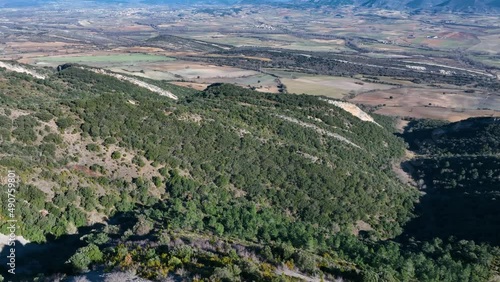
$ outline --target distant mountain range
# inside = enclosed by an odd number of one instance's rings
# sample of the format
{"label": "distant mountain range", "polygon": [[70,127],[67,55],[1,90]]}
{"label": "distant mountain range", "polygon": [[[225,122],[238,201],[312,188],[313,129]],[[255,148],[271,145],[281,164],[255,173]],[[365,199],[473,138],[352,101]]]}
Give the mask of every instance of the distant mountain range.
{"label": "distant mountain range", "polygon": [[[345,5],[353,5],[362,8],[378,8],[395,10],[418,11],[451,12],[476,12],[481,13],[500,12],[500,0],[92,0],[88,1],[76,1],[72,3],[92,2],[101,3],[111,3],[132,4],[136,3],[157,5],[160,4],[181,5],[204,4],[220,4],[224,5],[245,4],[282,4],[296,6],[302,6],[319,7],[326,6],[337,7]],[[38,6],[53,2],[60,2],[60,0],[18,0],[14,1],[8,0],[0,0],[0,7],[13,7]]]}
{"label": "distant mountain range", "polygon": [[332,6],[353,5],[358,7],[373,8],[379,8],[395,10],[422,10],[439,12],[439,11],[462,12],[500,12],[500,0],[296,0],[292,3],[304,5],[327,6]]}

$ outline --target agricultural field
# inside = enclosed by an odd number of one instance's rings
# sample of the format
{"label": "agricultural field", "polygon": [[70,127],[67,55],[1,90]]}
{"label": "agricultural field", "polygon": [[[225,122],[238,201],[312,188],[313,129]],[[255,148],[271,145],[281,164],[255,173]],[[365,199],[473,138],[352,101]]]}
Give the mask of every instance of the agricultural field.
{"label": "agricultural field", "polygon": [[36,59],[36,63],[72,63],[91,64],[95,63],[104,64],[114,64],[118,63],[125,64],[130,64],[142,62],[172,61],[176,59],[170,57],[155,55],[143,54],[140,53],[136,54],[118,54],[96,55],[69,56],[61,56],[45,57]]}
{"label": "agricultural field", "polygon": [[436,107],[383,107],[380,109],[375,111],[375,113],[385,115],[396,117],[407,117],[419,119],[426,119],[443,120],[451,122],[455,122],[468,119],[474,117],[500,117],[500,112],[491,110],[458,110]]}
{"label": "agricultural field", "polygon": [[500,56],[496,55],[497,56],[479,55],[475,55],[477,56],[473,56],[473,60],[474,59],[486,65],[491,66],[498,68],[500,68]]}
{"label": "agricultural field", "polygon": [[237,47],[261,47],[278,48],[291,50],[306,51],[329,52],[350,52],[354,51],[345,46],[345,41],[341,39],[305,39],[291,35],[267,34],[258,35],[252,34],[213,34],[200,34],[196,33],[194,34],[187,34],[187,36],[193,39],[203,40],[209,42],[231,45]]}
{"label": "agricultural field", "polygon": [[224,66],[220,66],[202,63],[183,61],[173,61],[171,62],[163,63],[153,62],[144,64],[144,67],[149,70],[172,73],[180,79],[203,79],[226,78],[236,78],[250,76],[258,74],[258,72],[254,71]]}
{"label": "agricultural field", "polygon": [[112,67],[106,68],[112,71],[118,73],[135,76],[142,77],[150,79],[159,80],[168,80],[170,81],[178,79],[173,73],[165,72],[166,71],[146,70],[140,65],[138,66],[128,66],[116,67]]}
{"label": "agricultural field", "polygon": [[489,54],[499,54],[499,49],[498,47],[500,43],[500,39],[499,34],[500,34],[500,30],[499,30],[494,34],[490,34],[483,36],[479,36],[480,42],[476,45],[474,46],[469,49],[471,51],[481,52],[485,52]]}
{"label": "agricultural field", "polygon": [[172,84],[179,86],[190,88],[200,91],[202,91],[206,89],[210,84],[197,83],[191,82],[186,82],[174,81],[176,82],[172,82]]}
{"label": "agricultural field", "polygon": [[454,88],[448,89],[414,88],[406,87],[381,91],[374,91],[363,93],[349,100],[350,102],[378,107],[377,113],[393,116],[421,118],[426,118],[441,119],[451,121],[456,121],[476,116],[500,116],[500,95],[491,93],[465,93],[464,90]]}
{"label": "agricultural field", "polygon": [[394,86],[372,83],[363,82],[360,80],[343,77],[323,76],[306,76],[308,75],[291,78],[281,78],[282,83],[286,85],[289,93],[300,94],[323,95],[332,98],[341,99],[350,93],[357,94],[363,92],[374,90],[381,90],[393,88]]}
{"label": "agricultural field", "polygon": [[478,44],[481,42],[477,36],[473,34],[469,33],[461,32],[439,32],[428,36],[432,36],[431,38],[425,37],[426,38],[421,37],[411,40],[407,40],[413,45],[421,45],[433,48],[442,49],[455,49],[459,48],[462,49],[466,49]]}

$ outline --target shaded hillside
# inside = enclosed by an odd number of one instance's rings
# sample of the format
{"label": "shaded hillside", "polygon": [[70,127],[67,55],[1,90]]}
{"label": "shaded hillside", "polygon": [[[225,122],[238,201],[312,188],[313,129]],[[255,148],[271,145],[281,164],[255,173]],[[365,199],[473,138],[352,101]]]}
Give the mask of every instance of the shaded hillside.
{"label": "shaded hillside", "polygon": [[411,122],[403,136],[410,146],[410,149],[420,154],[431,155],[473,155],[496,154],[500,153],[500,119],[496,118],[474,118],[454,123],[448,124],[444,124],[440,122],[426,121],[417,121]]}
{"label": "shaded hillside", "polygon": [[500,221],[498,217],[500,206],[498,202],[500,198],[500,120],[493,118],[474,118],[455,123],[444,124],[422,121],[411,123],[403,136],[410,144],[410,148],[423,155],[409,162],[404,165],[413,176],[421,188],[426,194],[417,207],[418,218],[414,219],[407,227],[407,234],[422,239],[438,237],[445,238],[452,236],[459,239],[475,240],[477,242],[488,242],[496,245],[500,244],[498,233],[500,229]]}

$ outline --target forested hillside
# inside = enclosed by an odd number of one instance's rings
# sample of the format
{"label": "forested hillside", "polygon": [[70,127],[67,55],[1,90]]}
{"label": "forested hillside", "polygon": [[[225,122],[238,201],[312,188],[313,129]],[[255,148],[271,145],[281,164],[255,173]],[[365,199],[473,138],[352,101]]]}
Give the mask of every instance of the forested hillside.
{"label": "forested hillside", "polygon": [[[163,81],[147,81],[175,94],[180,100],[171,100],[125,81],[77,67],[71,67],[51,74],[44,80],[3,70],[0,74],[0,165],[2,172],[13,169],[20,177],[16,213],[20,227],[18,234],[33,242],[18,250],[19,279],[30,281],[36,275],[50,281],[65,275],[79,275],[94,268],[112,272],[131,271],[142,277],[153,280],[169,278],[198,281],[295,281],[307,276],[333,280],[340,277],[349,281],[486,281],[495,275],[499,252],[494,246],[440,236],[414,240],[392,240],[398,235],[405,234],[405,224],[413,218],[413,211],[419,197],[418,190],[400,181],[393,170],[405,153],[405,142],[393,134],[392,119],[374,115],[378,124],[361,120],[322,99],[307,95],[265,94],[225,84],[216,84],[201,92],[175,86]],[[490,152],[496,145],[487,140],[484,150]],[[1,210],[2,219],[8,218],[8,210]],[[49,248],[53,259],[44,259]],[[437,146],[426,150],[446,150]],[[449,150],[460,151],[460,146]],[[7,196],[1,193],[3,203]]]}

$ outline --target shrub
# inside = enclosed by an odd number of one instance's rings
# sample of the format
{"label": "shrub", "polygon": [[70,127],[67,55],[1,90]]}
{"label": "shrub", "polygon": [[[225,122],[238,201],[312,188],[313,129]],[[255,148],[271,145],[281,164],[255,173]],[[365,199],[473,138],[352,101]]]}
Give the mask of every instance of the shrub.
{"label": "shrub", "polygon": [[90,145],[89,143],[86,147],[87,150],[93,152],[99,152],[100,150],[100,146],[96,144],[92,143]]}
{"label": "shrub", "polygon": [[64,130],[70,127],[74,124],[74,120],[73,119],[68,117],[63,117],[65,118],[58,118],[56,122],[57,126],[62,130]]}
{"label": "shrub", "polygon": [[43,138],[43,140],[44,142],[49,143],[61,144],[63,141],[62,137],[59,134],[51,133],[47,135]]}
{"label": "shrub", "polygon": [[241,273],[241,269],[236,265],[228,265],[228,266],[216,268],[211,278],[217,281],[217,280],[226,281],[241,281],[240,275]]}
{"label": "shrub", "polygon": [[16,128],[12,133],[15,138],[20,141],[26,143],[32,142],[36,140],[37,138],[37,134],[34,129],[35,127],[39,125],[39,123],[31,116],[21,116],[14,121],[14,126],[16,126]]}
{"label": "shrub", "polygon": [[103,257],[103,254],[95,244],[90,244],[90,245],[80,248],[77,251],[73,256],[71,256],[68,262],[72,267],[74,271],[79,272],[87,271],[90,264],[102,261]]}
{"label": "shrub", "polygon": [[50,121],[53,117],[53,115],[47,111],[41,111],[37,113],[36,112],[35,117],[36,117],[41,120],[45,122],[46,122]]}
{"label": "shrub", "polygon": [[144,167],[145,166],[145,162],[143,158],[137,155],[132,159],[132,163],[133,163],[140,167]]}
{"label": "shrub", "polygon": [[92,244],[101,245],[106,243],[109,242],[110,238],[109,237],[106,233],[102,232],[98,233],[93,233],[88,235],[85,239],[88,243]]}
{"label": "shrub", "polygon": [[109,137],[104,140],[104,145],[109,145],[114,144],[116,143],[116,139],[113,137]]}
{"label": "shrub", "polygon": [[141,236],[146,235],[152,230],[153,226],[153,224],[143,216],[140,216],[138,222],[134,225],[133,230],[135,234]]}
{"label": "shrub", "polygon": [[12,120],[9,118],[5,116],[1,115],[0,116],[0,128],[4,128],[9,129],[12,127]]}
{"label": "shrub", "polygon": [[121,157],[121,153],[119,151],[115,151],[111,154],[111,158],[117,160],[115,159],[120,159]]}

